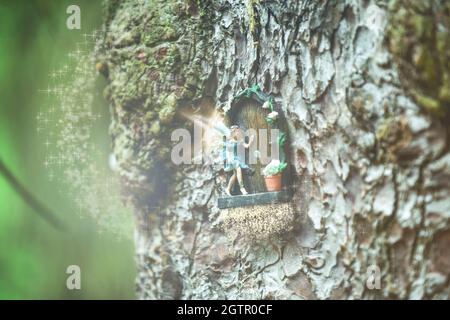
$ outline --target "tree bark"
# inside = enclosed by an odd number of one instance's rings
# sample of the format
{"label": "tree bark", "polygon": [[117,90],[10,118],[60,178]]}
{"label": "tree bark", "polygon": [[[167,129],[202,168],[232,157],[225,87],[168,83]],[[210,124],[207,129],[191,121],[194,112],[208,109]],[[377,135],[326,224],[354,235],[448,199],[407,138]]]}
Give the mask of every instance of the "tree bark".
{"label": "tree bark", "polygon": [[[104,37],[98,44],[97,67],[109,80],[105,93],[111,104],[111,136],[125,198],[134,204],[136,215],[137,294],[139,298],[226,299],[293,299],[450,298],[450,165],[448,111],[450,103],[449,3],[435,0],[432,5],[422,1],[326,0],[245,1],[229,0],[201,1],[191,0],[106,2]],[[190,124],[176,116],[179,109],[188,108],[201,112],[212,104],[219,109],[227,107],[238,92],[255,84],[271,94],[286,116],[289,128],[291,160],[295,170],[295,194],[292,202],[296,217],[292,231],[280,237],[254,242],[228,238],[218,226],[217,198],[221,195],[223,185],[212,165],[175,165],[170,161],[171,133],[176,128],[190,128]],[[380,271],[380,287],[371,282]]]}

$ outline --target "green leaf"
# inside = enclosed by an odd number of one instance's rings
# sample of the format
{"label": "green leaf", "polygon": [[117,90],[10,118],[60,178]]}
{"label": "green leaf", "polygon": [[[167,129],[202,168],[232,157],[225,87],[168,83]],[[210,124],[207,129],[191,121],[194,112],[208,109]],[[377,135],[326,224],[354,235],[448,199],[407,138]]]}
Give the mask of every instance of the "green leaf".
{"label": "green leaf", "polygon": [[281,133],[278,138],[278,143],[280,147],[283,147],[286,141],[286,135],[285,133]]}

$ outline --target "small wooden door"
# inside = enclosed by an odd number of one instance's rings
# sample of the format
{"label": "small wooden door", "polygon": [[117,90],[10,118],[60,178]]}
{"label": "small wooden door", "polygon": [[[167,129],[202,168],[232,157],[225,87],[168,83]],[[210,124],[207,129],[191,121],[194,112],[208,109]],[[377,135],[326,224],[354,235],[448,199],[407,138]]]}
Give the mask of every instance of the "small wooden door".
{"label": "small wooden door", "polygon": [[[233,125],[237,125],[245,132],[249,129],[254,129],[256,133],[253,143],[259,151],[260,142],[259,129],[267,129],[267,139],[264,137],[265,142],[270,153],[270,147],[269,142],[271,134],[271,130],[270,126],[266,121],[266,117],[269,113],[269,111],[261,108],[260,103],[252,99],[243,98],[236,104],[230,112],[228,121],[230,126]],[[261,171],[264,167],[258,158],[256,164],[250,164],[249,161],[249,149],[246,150],[246,162],[251,169],[252,170],[245,170],[243,176],[244,184],[248,193],[259,193],[267,191],[265,185],[264,178]],[[238,188],[232,191],[235,194],[239,194]],[[248,136],[245,141],[248,142]],[[235,188],[238,187],[236,183]]]}

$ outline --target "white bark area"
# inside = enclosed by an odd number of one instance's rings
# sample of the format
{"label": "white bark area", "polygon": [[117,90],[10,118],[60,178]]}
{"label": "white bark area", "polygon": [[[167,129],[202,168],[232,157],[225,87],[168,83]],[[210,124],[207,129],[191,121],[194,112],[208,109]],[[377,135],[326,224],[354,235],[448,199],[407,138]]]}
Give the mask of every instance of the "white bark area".
{"label": "white bark area", "polygon": [[[112,105],[113,121],[111,130],[126,194],[135,204],[139,226],[136,233],[137,262],[139,269],[137,282],[139,298],[313,299],[406,298],[450,298],[450,264],[450,162],[448,125],[444,121],[425,112],[403,88],[395,60],[387,48],[385,39],[390,21],[387,7],[383,1],[299,1],[255,1],[218,0],[197,6],[195,1],[178,2],[183,29],[155,43],[146,40],[153,29],[144,29],[139,37],[124,37],[152,21],[150,15],[176,15],[178,11],[166,4],[160,11],[152,9],[156,2],[129,1],[114,8],[106,24],[108,35],[104,41],[116,44],[98,54],[108,66],[110,83],[108,95]],[[162,153],[159,141],[169,141],[171,130],[184,125],[172,119],[163,119],[164,112],[153,113],[167,103],[167,95],[180,106],[209,95],[218,107],[225,108],[239,91],[256,83],[266,92],[272,94],[285,113],[289,127],[291,159],[296,171],[296,191],[293,201],[296,217],[294,230],[282,238],[253,243],[228,239],[217,226],[219,214],[217,199],[223,189],[212,166],[200,165],[170,167],[170,153]],[[168,71],[166,78],[143,80],[135,66],[127,63],[143,50],[156,50],[165,44],[177,47],[182,70]],[[194,84],[197,88],[191,97],[170,95],[177,90],[177,77],[190,71],[198,75],[193,83],[187,78],[185,86]],[[381,289],[370,290],[366,283],[374,265],[381,270]],[[166,180],[159,172],[173,172],[171,180]],[[159,190],[157,185],[167,181],[167,189]],[[201,18],[203,9],[208,13],[208,18]]]}

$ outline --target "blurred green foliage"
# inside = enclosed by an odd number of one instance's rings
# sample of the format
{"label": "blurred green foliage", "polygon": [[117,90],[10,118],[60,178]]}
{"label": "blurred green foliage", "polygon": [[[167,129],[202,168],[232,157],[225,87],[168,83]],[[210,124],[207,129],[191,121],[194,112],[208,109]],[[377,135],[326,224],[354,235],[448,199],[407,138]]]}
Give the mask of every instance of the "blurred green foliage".
{"label": "blurred green foliage", "polygon": [[[49,72],[54,66],[64,64],[69,51],[75,49],[75,43],[82,40],[82,34],[91,32],[101,24],[101,1],[24,1],[11,1],[1,0],[0,8],[0,157],[23,183],[40,199],[55,211],[68,226],[68,231],[61,232],[54,229],[37,215],[17,195],[0,175],[0,299],[134,299],[134,281],[135,273],[133,257],[134,250],[131,239],[119,239],[107,230],[100,233],[93,219],[80,217],[72,201],[57,184],[49,182],[43,165],[44,153],[42,142],[36,132],[36,115],[45,100],[37,90],[47,87]],[[81,7],[81,30],[67,30],[66,25],[66,7],[72,3]],[[66,267],[72,264],[80,265],[81,271],[81,290],[67,290],[66,285]],[[106,122],[102,128],[96,128],[97,140],[109,145]],[[107,114],[106,104],[103,111]]]}

